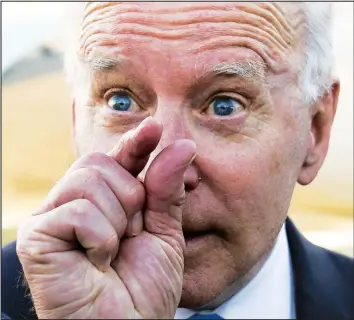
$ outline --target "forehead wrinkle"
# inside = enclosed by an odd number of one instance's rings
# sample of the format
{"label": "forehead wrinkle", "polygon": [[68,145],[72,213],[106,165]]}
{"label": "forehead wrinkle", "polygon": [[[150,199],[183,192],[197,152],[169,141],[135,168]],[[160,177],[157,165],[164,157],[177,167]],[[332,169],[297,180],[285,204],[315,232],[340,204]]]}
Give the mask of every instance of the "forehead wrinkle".
{"label": "forehead wrinkle", "polygon": [[[188,24],[202,23],[207,18],[208,22],[235,22],[243,24],[247,23],[259,27],[261,26],[271,34],[275,42],[282,43],[280,50],[283,51],[291,42],[292,36],[292,32],[289,33],[289,27],[284,18],[277,21],[281,15],[273,4],[266,6],[258,4],[245,4],[239,3],[235,10],[226,10],[227,4],[220,4],[216,6],[212,6],[208,4],[209,10],[204,12],[201,16],[200,10],[204,11],[208,8],[205,3],[201,6],[199,4],[193,6],[181,15],[181,8],[175,12],[176,8],[166,11],[173,16],[162,14],[160,8],[141,7],[136,5],[127,7],[120,2],[117,8],[115,3],[99,3],[86,11],[82,27],[81,39],[82,45],[88,49],[89,43],[93,42],[97,44],[109,36],[110,32],[114,30],[117,35],[121,33],[133,33],[140,30],[135,30],[137,26],[137,17],[144,13],[145,20],[143,25],[149,25],[150,30],[145,30],[144,33],[153,34],[166,38],[173,38],[184,30]],[[151,24],[157,23],[163,25],[165,29],[169,24],[172,32],[154,29]],[[115,27],[106,28],[100,23],[104,21],[114,24],[115,18],[120,23]],[[90,23],[99,23],[100,27],[96,30],[91,30]],[[179,32],[173,31],[177,24]],[[95,15],[86,20],[95,10]],[[278,40],[278,33],[282,34]],[[209,9],[213,8],[213,14]],[[135,26],[131,25],[135,21]],[[134,15],[126,14],[129,12]],[[119,15],[125,13],[122,17]],[[140,16],[139,20],[143,19]],[[253,19],[246,19],[251,17]],[[189,12],[192,14],[190,17]],[[140,21],[140,24],[144,21]]]}
{"label": "forehead wrinkle", "polygon": [[[285,13],[277,3],[239,3],[234,11],[232,7],[228,8],[228,4],[222,3],[215,5],[208,3],[201,6],[199,4],[191,7],[183,8],[183,6],[178,10],[175,8],[171,10],[163,10],[160,8],[152,8],[139,6],[139,2],[133,5],[120,2],[96,2],[98,3],[86,5],[84,17],[82,21],[81,28],[86,29],[87,25],[94,22],[98,22],[107,18],[118,18],[119,14],[124,14],[124,18],[122,22],[132,22],[133,17],[142,19],[141,13],[148,18],[155,14],[156,18],[145,21],[151,24],[152,22],[165,25],[167,24],[175,26],[189,24],[186,20],[195,19],[199,20],[193,22],[202,22],[200,18],[205,19],[205,12],[209,16],[210,11],[216,11],[220,22],[224,21],[228,14],[233,12],[236,13],[241,11],[247,15],[259,20],[263,27],[267,27],[283,34],[284,40],[288,43],[293,37],[294,29],[290,21],[287,21]],[[187,13],[193,13],[194,18],[190,17]],[[93,17],[89,17],[94,12]],[[128,13],[133,14],[131,17]],[[88,6],[91,9],[87,10]]]}

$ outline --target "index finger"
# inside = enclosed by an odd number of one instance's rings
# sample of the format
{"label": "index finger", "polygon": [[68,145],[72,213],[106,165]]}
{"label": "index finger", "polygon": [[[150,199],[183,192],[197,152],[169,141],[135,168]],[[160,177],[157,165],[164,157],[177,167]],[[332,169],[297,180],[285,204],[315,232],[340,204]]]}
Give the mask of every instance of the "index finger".
{"label": "index finger", "polygon": [[162,133],[162,125],[152,118],[150,117],[145,119],[135,130],[132,130],[123,135],[117,146],[110,151],[107,155],[114,159],[125,169],[134,176],[137,176],[143,169],[148,161],[150,154],[157,146],[160,140]]}

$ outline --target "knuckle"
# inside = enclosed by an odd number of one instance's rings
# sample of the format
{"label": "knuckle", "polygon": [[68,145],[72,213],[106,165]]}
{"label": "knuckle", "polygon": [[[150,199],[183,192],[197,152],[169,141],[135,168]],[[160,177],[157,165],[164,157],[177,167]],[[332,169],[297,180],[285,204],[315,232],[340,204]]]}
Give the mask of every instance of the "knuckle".
{"label": "knuckle", "polygon": [[103,153],[98,152],[95,152],[84,155],[74,162],[65,175],[69,174],[82,168],[101,166],[103,165],[104,166],[108,165],[113,161],[110,157]]}
{"label": "knuckle", "polygon": [[108,161],[109,159],[109,157],[103,153],[97,152],[93,152],[86,155],[84,155],[80,162],[84,164],[100,164]]}
{"label": "knuckle", "polygon": [[80,218],[81,216],[91,214],[95,214],[97,211],[98,210],[89,200],[85,199],[78,199],[72,203],[73,207],[73,214],[74,214]]}
{"label": "knuckle", "polygon": [[[106,251],[111,252],[116,250],[117,246],[117,244],[119,240],[118,236],[116,232],[115,232],[106,237],[103,248],[104,247]],[[113,256],[112,259],[114,258]]]}
{"label": "knuckle", "polygon": [[124,198],[127,203],[132,206],[136,206],[138,207],[144,203],[145,199],[145,189],[142,183],[140,183],[137,179],[131,186],[126,189],[125,197]]}
{"label": "knuckle", "polygon": [[84,181],[85,186],[89,184],[98,184],[102,182],[103,178],[100,172],[97,170],[93,168],[87,167],[89,168],[85,167],[77,170],[76,174],[81,175]]}
{"label": "knuckle", "polygon": [[17,243],[16,246],[16,252],[18,257],[21,262],[32,261],[38,261],[41,257],[43,253],[40,246],[34,245],[22,245],[19,243]]}
{"label": "knuckle", "polygon": [[69,175],[58,184],[52,189],[51,189],[46,198],[44,209],[52,209],[60,206],[73,200],[82,198],[86,198],[90,191],[96,187],[100,187],[104,182],[103,178],[100,172],[92,168],[83,167],[76,170]]}

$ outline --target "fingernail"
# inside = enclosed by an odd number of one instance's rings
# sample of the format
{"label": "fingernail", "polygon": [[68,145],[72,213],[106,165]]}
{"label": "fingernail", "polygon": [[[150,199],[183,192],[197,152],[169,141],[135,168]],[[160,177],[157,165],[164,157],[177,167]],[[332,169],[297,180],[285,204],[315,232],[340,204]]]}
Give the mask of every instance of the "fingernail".
{"label": "fingernail", "polygon": [[193,156],[188,163],[189,166],[195,159],[197,155],[198,154],[194,154]]}
{"label": "fingernail", "polygon": [[151,121],[153,121],[158,122],[154,119],[152,119],[154,118],[150,116],[146,118],[139,124],[139,125],[137,129],[141,128],[143,126],[147,123]]}
{"label": "fingernail", "polygon": [[96,249],[92,249],[87,251],[88,258],[96,267],[96,268],[102,272],[106,272],[109,268],[112,260],[111,256],[109,252],[101,251]]}
{"label": "fingernail", "polygon": [[143,228],[143,221],[142,212],[140,211],[133,216],[132,223],[132,236],[136,236],[136,235],[140,234]]}

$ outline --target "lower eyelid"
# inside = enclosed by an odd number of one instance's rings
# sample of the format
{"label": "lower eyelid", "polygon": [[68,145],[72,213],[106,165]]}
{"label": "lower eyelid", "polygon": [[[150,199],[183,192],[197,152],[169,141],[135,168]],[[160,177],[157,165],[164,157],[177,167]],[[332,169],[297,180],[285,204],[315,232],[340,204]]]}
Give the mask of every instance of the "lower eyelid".
{"label": "lower eyelid", "polygon": [[107,104],[105,105],[101,108],[101,115],[104,116],[110,116],[118,112],[119,111],[116,111]]}
{"label": "lower eyelid", "polygon": [[249,115],[245,112],[242,111],[233,116],[220,117],[216,116],[197,116],[196,118],[197,123],[208,130],[224,136],[227,135],[237,134],[241,131],[245,124],[245,122],[248,116]]}
{"label": "lower eyelid", "polygon": [[124,116],[124,114],[130,114],[134,111],[129,110],[127,111],[122,111],[116,110],[111,107],[107,104],[101,108],[101,115],[104,116],[108,117],[111,116],[117,116],[121,115]]}
{"label": "lower eyelid", "polygon": [[104,91],[103,97],[105,100],[109,100],[110,98],[116,94],[127,95],[130,97],[132,97],[132,96],[131,92],[127,89],[119,88],[112,88]]}
{"label": "lower eyelid", "polygon": [[95,121],[99,126],[106,127],[118,127],[122,125],[126,126],[128,125],[132,125],[136,123],[140,123],[142,120],[148,116],[148,114],[143,112],[139,113],[129,112],[122,112],[116,111],[107,106],[103,106],[98,112],[95,117]]}

